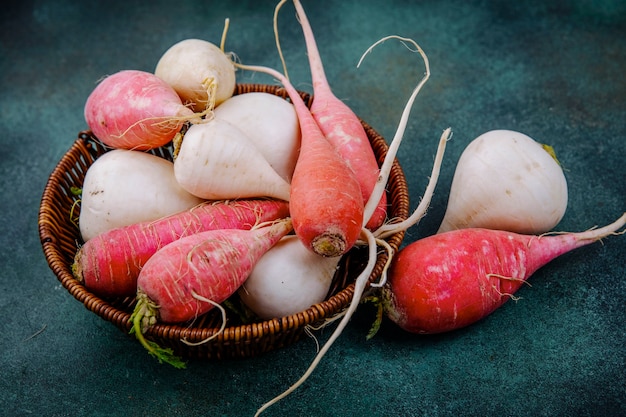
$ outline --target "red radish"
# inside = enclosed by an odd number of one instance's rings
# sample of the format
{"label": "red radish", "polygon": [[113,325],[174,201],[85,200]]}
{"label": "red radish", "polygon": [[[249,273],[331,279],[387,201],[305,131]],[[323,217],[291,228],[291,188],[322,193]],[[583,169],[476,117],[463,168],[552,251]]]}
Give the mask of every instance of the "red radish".
{"label": "red radish", "polygon": [[386,286],[383,291],[383,304],[388,317],[406,331],[425,334],[446,332],[467,326],[485,317],[509,300],[535,271],[557,257],[579,247],[587,245],[615,233],[626,224],[626,212],[617,221],[605,227],[578,233],[566,233],[551,235],[523,235],[510,232],[476,228],[461,229],[430,236],[412,243],[401,250],[392,261]]}
{"label": "red radish", "polygon": [[87,241],[77,252],[72,269],[77,280],[83,282],[86,288],[101,296],[109,297],[135,295],[137,290],[137,278],[141,269],[146,262],[156,251],[177,239],[203,231],[219,229],[250,229],[256,224],[281,218],[288,216],[288,204],[281,200],[249,200],[209,202],[185,211],[153,221],[147,221],[109,230]]}
{"label": "red radish", "polygon": [[152,355],[175,366],[180,366],[179,362],[171,357],[171,351],[162,349],[146,340],[143,335],[147,328],[157,321],[169,323],[184,322],[195,318],[207,312],[233,294],[243,283],[260,257],[279,241],[284,236],[291,231],[291,220],[287,218],[269,225],[248,230],[232,229],[215,230],[194,234],[175,241],[167,245],[154,254],[146,263],[140,273],[137,284],[137,304],[131,318],[133,325],[131,330]]}
{"label": "red radish", "polygon": [[167,83],[152,73],[136,70],[122,70],[103,79],[90,94],[85,105],[84,114],[87,124],[97,138],[110,147],[126,149],[145,150],[165,145],[181,130],[184,122],[200,116],[184,106],[175,90]]}
{"label": "red radish", "polygon": [[331,257],[339,256],[347,252],[354,244],[358,238],[362,227],[364,205],[359,184],[354,173],[326,139],[313,118],[302,98],[285,76],[272,68],[237,64],[239,68],[266,73],[278,79],[284,86],[297,112],[301,131],[301,148],[292,178],[290,198],[290,214],[295,232],[305,245],[319,255]]}
{"label": "red radish", "polygon": [[[355,173],[360,185],[363,198],[365,204],[368,200],[379,177],[379,168],[377,160],[365,131],[359,119],[353,111],[332,92],[325,73],[322,61],[310,23],[299,0],[293,1],[304,34],[313,84],[313,100],[310,111],[327,140],[331,143]],[[371,218],[365,220],[369,229],[374,230],[380,226],[386,220],[386,210],[387,202],[385,193],[383,193]]]}

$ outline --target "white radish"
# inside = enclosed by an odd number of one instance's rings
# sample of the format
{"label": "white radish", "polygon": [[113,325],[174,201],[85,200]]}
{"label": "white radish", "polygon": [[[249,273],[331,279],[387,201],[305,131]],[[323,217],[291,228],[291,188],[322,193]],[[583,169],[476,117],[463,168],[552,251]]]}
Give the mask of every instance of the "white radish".
{"label": "white radish", "polygon": [[141,222],[154,220],[189,209],[203,202],[203,200],[185,191],[177,182],[174,176],[173,163],[160,157],[139,151],[117,149],[108,152],[96,159],[86,172],[82,189],[79,225],[82,238],[86,241],[99,234],[111,229]]}
{"label": "white radish", "polygon": [[503,230],[524,234],[541,234],[553,229],[563,217],[568,203],[568,187],[563,171],[550,149],[524,134],[509,130],[494,130],[482,134],[471,142],[463,152],[458,162],[451,186],[448,204],[439,232],[472,227]]}
{"label": "white radish", "polygon": [[271,166],[251,140],[238,128],[225,120],[214,118],[205,123],[192,125],[186,132],[174,163],[175,178],[182,187],[190,193],[204,199],[219,200],[258,197],[269,197],[289,201],[290,185]]}
{"label": "white radish", "polygon": [[297,116],[293,104],[273,94],[261,92],[252,92],[234,96],[220,104],[214,111],[214,117],[226,120],[240,129],[252,140],[274,169],[285,180],[290,181],[295,167],[299,152],[301,134]]}
{"label": "white radish", "polygon": [[274,247],[264,254],[254,267],[252,272],[238,291],[239,296],[248,307],[262,319],[268,319],[287,316],[303,311],[313,305],[324,301],[327,295],[339,261],[342,257],[323,257],[314,253],[305,247],[296,235],[284,236]]}
{"label": "white radish", "polygon": [[184,103],[196,111],[202,111],[213,108],[232,96],[235,88],[236,81],[235,68],[229,56],[221,49],[212,43],[201,39],[185,39],[173,45],[162,55],[155,68],[155,74],[173,87]]}

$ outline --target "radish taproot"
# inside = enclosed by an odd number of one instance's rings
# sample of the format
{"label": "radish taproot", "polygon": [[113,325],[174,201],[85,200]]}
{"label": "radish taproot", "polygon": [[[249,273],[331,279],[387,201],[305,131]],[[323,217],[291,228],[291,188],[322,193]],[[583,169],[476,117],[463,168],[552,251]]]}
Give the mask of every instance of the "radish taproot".
{"label": "radish taproot", "polygon": [[256,224],[283,218],[288,216],[288,203],[277,200],[267,200],[258,199],[250,200],[206,202],[189,210],[184,211],[156,220],[137,223],[107,231],[89,240],[78,249],[72,268],[75,278],[84,284],[86,288],[98,295],[108,297],[129,296],[137,293],[137,278],[142,267],[152,255],[167,244],[183,237],[203,231],[222,229],[250,229]]}
{"label": "radish taproot", "polygon": [[108,230],[144,221],[154,220],[189,209],[205,201],[184,190],[175,179],[173,162],[148,153],[133,150],[115,149],[105,153],[95,160],[86,172],[82,189],[79,222],[81,236],[85,242]]}
{"label": "radish taproot", "polygon": [[[312,79],[313,91],[313,100],[310,107],[310,112],[326,138],[333,146],[354,172],[359,183],[364,203],[367,202],[379,177],[379,169],[378,162],[363,126],[354,111],[334,94],[326,77],[322,61],[311,26],[304,10],[299,0],[293,0],[297,15],[303,31]],[[370,216],[365,218],[366,226],[371,230],[375,230],[386,220],[387,198],[384,192],[380,197],[374,213]],[[275,17],[282,4],[288,0],[283,0],[276,7]]]}
{"label": "radish taproot", "polygon": [[269,67],[236,64],[239,68],[268,74],[279,80],[287,92],[297,112],[301,133],[301,147],[292,178],[290,197],[290,214],[295,232],[305,245],[319,255],[331,257],[341,256],[354,246],[360,234],[362,225],[364,204],[359,184],[354,173],[326,139],[300,95],[286,77],[281,73]]}
{"label": "radish taproot", "polygon": [[174,175],[180,186],[188,192],[201,198],[215,200],[246,198],[269,197],[289,201],[291,188],[288,182],[275,171],[259,149],[242,131],[228,121],[218,118],[213,118],[203,123],[193,125],[186,131],[174,162]]}
{"label": "radish taproot", "polygon": [[236,126],[252,141],[272,167],[283,178],[290,183],[299,153],[300,141],[300,130],[297,115],[292,104],[286,100],[273,94],[262,92],[251,92],[233,96],[216,107],[213,113],[214,117],[225,120]]}
{"label": "radish taproot", "polygon": [[211,110],[232,96],[234,92],[236,81],[235,69],[229,56],[219,47],[210,42],[200,39],[185,39],[173,45],[162,55],[157,64],[154,73],[170,85],[177,93],[185,105],[189,105],[196,112]]}
{"label": "radish taproot", "polygon": [[323,257],[314,253],[304,246],[300,240],[294,234],[282,238],[279,242],[260,258],[254,267],[250,275],[238,291],[240,297],[244,304],[258,316],[263,319],[280,318],[301,312],[313,305],[322,302],[327,296],[336,270],[341,257]]}
{"label": "radish taproot", "polygon": [[619,219],[607,226],[578,233],[565,233],[550,235],[525,235],[504,231],[476,228],[460,229],[430,236],[416,241],[403,248],[393,259],[382,295],[384,310],[387,316],[401,328],[409,332],[426,334],[446,332],[464,327],[476,322],[487,316],[514,296],[515,292],[540,268],[559,256],[618,232],[626,223],[626,212]]}
{"label": "radish taproot", "polygon": [[504,230],[524,234],[540,234],[552,230],[564,216],[568,201],[568,187],[562,168],[555,158],[553,151],[524,134],[509,130],[492,130],[481,135],[475,139],[465,148],[458,161],[451,186],[448,205],[438,233],[456,229],[473,227]]}
{"label": "radish taproot", "polygon": [[200,116],[184,105],[176,92],[170,85],[152,73],[136,70],[122,70],[103,79],[90,94],[85,104],[84,114],[87,124],[97,138],[109,147],[124,149],[147,150],[162,146],[171,141],[181,130],[185,122],[200,118]]}
{"label": "radish taproot", "polygon": [[258,259],[282,238],[292,230],[291,220],[286,218],[251,230],[229,229],[215,230],[197,233],[177,240],[165,246],[154,254],[142,268],[137,281],[137,303],[130,319],[132,323],[131,331],[146,349],[161,362],[167,362],[179,368],[185,365],[172,354],[172,350],[160,348],[157,344],[146,339],[144,335],[148,328],[157,322],[170,323],[182,323],[196,318],[209,311],[235,293],[248,276]]}

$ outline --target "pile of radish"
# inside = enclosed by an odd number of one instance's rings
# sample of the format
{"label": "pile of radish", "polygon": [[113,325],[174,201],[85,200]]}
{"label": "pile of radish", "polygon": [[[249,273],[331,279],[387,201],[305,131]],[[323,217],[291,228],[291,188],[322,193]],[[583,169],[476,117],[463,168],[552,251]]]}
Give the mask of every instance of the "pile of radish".
{"label": "pile of radish", "polygon": [[[236,293],[260,320],[294,314],[324,300],[341,257],[356,246],[368,246],[369,262],[356,278],[354,296],[337,327],[302,378],[259,409],[258,414],[302,384],[345,327],[367,290],[379,293],[385,315],[404,330],[415,333],[440,333],[476,323],[506,302],[536,270],[563,253],[617,233],[626,225],[626,214],[608,226],[579,233],[550,233],[563,217],[567,206],[567,184],[562,170],[551,149],[516,131],[500,130],[489,131],[470,143],[458,161],[445,216],[437,234],[416,240],[395,254],[383,239],[416,224],[425,215],[435,189],[450,129],[445,129],[439,139],[429,182],[416,211],[407,219],[388,219],[385,188],[417,94],[431,75],[426,53],[411,39],[392,36],[381,39],[364,52],[359,65],[373,48],[391,39],[402,42],[422,59],[426,69],[407,101],[383,164],[379,166],[359,118],[331,92],[308,18],[299,0],[292,1],[304,34],[314,93],[309,109],[284,71],[236,62],[224,48],[200,39],[187,39],[173,45],[156,64],[154,73],[126,69],[102,79],[85,103],[85,120],[96,137],[111,149],[92,164],[86,174],[82,192],[79,226],[83,241],[72,264],[75,278],[100,297],[136,297],[132,331],[150,354],[179,368],[186,364],[142,335],[153,323],[184,323],[198,318]],[[286,89],[290,100],[264,93],[234,94],[237,70],[258,71],[271,75]],[[369,282],[379,249],[388,251],[389,262],[378,282]],[[173,162],[145,152],[171,143],[175,148]],[[274,11],[275,28],[279,10],[287,0],[281,0]]]}

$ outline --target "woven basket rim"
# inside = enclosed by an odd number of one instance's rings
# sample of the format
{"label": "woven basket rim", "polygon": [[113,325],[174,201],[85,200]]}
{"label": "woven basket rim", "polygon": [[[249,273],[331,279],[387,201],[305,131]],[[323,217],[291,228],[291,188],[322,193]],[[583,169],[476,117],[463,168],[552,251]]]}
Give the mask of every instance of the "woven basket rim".
{"label": "woven basket rim", "polygon": [[[76,166],[81,163],[89,164],[94,138],[89,129],[78,133],[78,137],[54,168],[43,190],[38,219],[39,232],[44,254],[49,266],[65,289],[88,309],[126,332],[131,329],[130,312],[91,292],[75,279],[65,256],[70,249],[67,242],[62,242],[65,227],[56,206],[62,181],[71,182],[81,182],[81,173]],[[296,314],[244,324],[229,326],[206,346],[205,350],[211,348],[210,344],[235,348],[240,344],[253,345],[267,339],[259,351],[267,351],[294,342],[289,340],[280,340],[285,332],[301,333],[306,326],[318,324],[347,307],[354,293],[354,279],[349,284],[324,301]],[[219,327],[190,327],[184,324],[168,324],[158,323],[146,331],[145,338],[164,342],[171,341],[174,347],[179,347],[178,343],[182,338],[192,342],[202,341],[218,332]],[[393,167],[388,190],[389,210],[393,211],[394,217],[405,218],[409,215],[409,198],[407,186],[402,169],[396,159]],[[235,95],[251,92],[267,92],[288,99],[286,92],[281,86],[258,84],[237,84]],[[386,141],[370,126],[361,119],[380,164],[387,149]],[[404,232],[398,232],[385,240],[397,251],[404,237]],[[370,282],[379,277],[387,255],[382,253],[378,258],[375,270],[370,277]],[[223,356],[255,356],[245,352],[257,349],[253,346],[242,346],[243,352],[223,352]],[[305,92],[299,92],[309,106],[313,96]],[[222,356],[219,352],[208,356]],[[80,242],[76,241],[75,253]]]}

